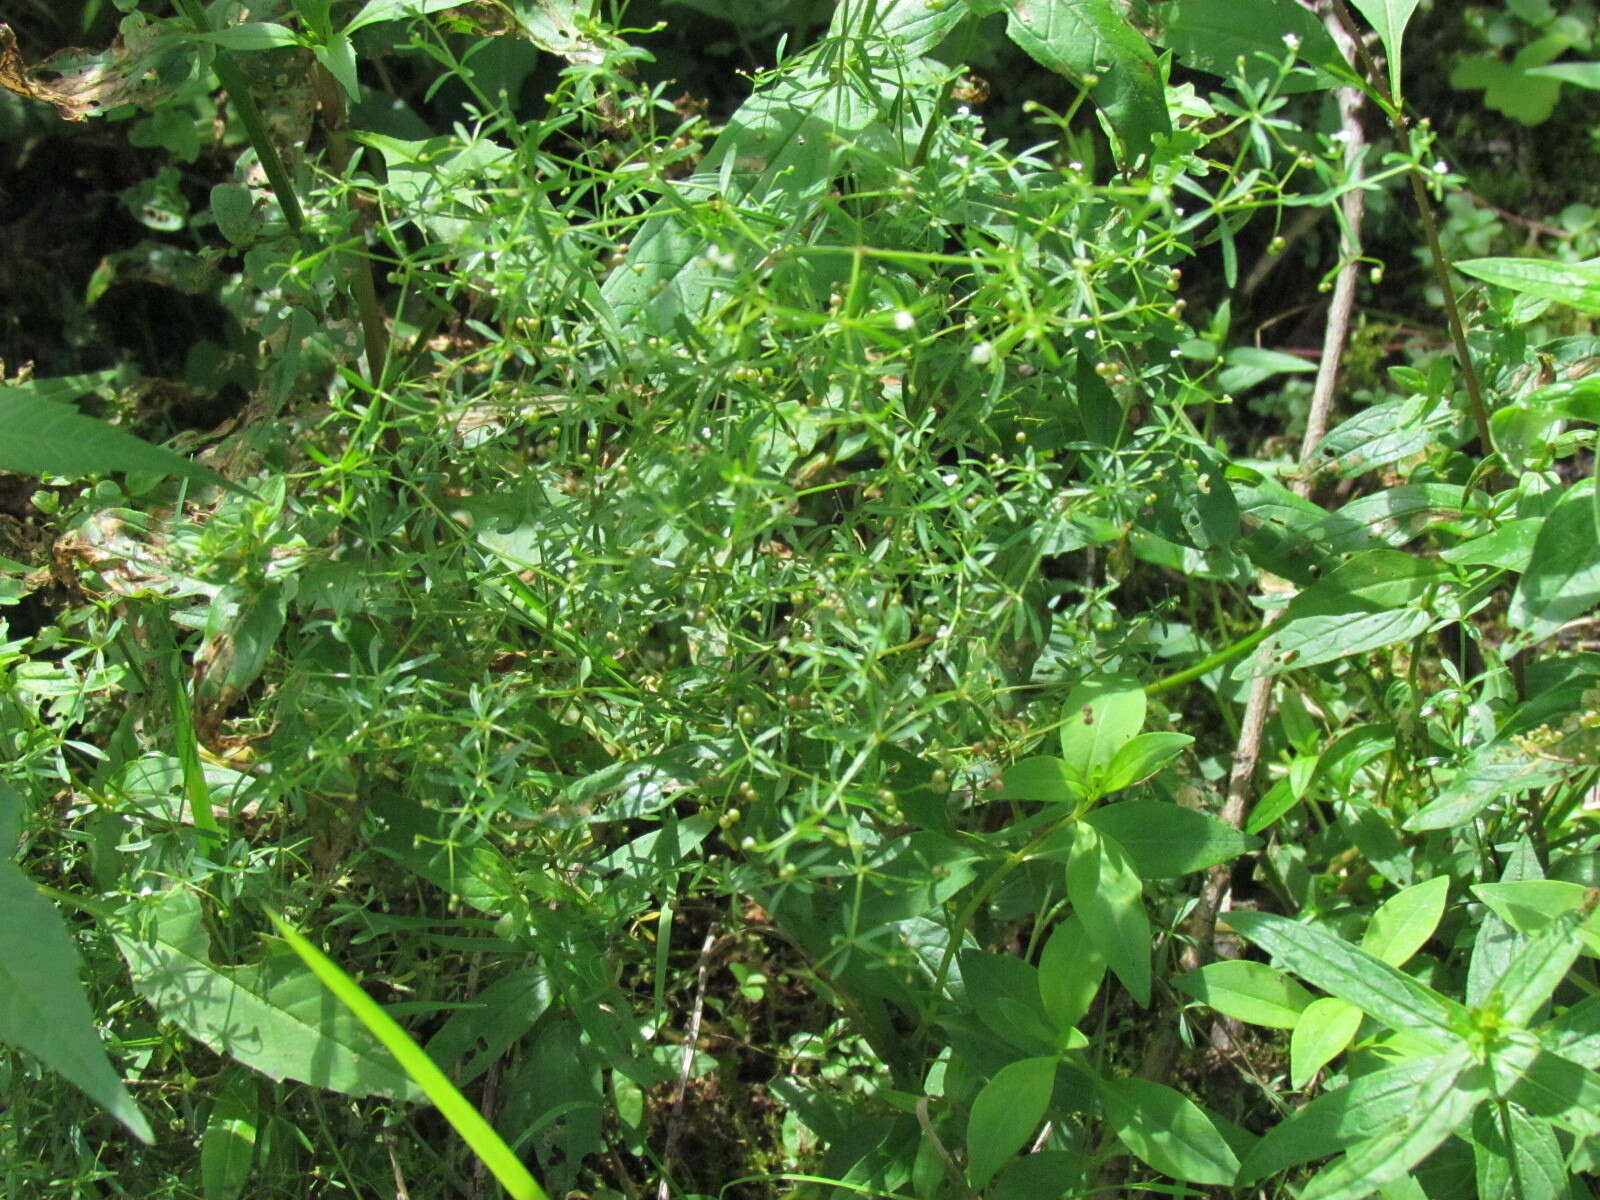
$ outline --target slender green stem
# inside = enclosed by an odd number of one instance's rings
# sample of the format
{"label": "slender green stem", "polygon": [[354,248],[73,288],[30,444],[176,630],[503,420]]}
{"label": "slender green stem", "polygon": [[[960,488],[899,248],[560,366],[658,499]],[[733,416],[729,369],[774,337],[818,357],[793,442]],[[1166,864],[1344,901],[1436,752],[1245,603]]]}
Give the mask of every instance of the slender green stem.
{"label": "slender green stem", "polygon": [[1147,695],[1155,695],[1183,685],[1203,676],[1252,650],[1268,637],[1279,630],[1285,622],[1285,618],[1281,617],[1243,638],[1214,652],[1196,664],[1150,683],[1143,688]]}
{"label": "slender green stem", "polygon": [[[264,118],[255,103],[244,75],[234,63],[229,52],[219,48],[214,52],[213,71],[234,104],[291,231],[298,236],[304,230],[304,219],[291,178],[267,130]],[[197,0],[176,0],[178,6],[199,33],[212,33],[209,22]]]}

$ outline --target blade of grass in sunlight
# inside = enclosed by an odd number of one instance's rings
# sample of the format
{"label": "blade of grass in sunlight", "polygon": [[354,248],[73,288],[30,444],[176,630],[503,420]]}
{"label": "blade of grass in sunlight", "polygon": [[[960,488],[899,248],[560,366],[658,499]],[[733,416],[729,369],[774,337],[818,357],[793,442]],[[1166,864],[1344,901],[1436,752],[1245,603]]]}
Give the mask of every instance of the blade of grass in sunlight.
{"label": "blade of grass in sunlight", "polygon": [[285,941],[321,981],[382,1042],[514,1200],[548,1200],[548,1196],[499,1135],[421,1048],[348,974],[278,915],[269,910],[267,914]]}

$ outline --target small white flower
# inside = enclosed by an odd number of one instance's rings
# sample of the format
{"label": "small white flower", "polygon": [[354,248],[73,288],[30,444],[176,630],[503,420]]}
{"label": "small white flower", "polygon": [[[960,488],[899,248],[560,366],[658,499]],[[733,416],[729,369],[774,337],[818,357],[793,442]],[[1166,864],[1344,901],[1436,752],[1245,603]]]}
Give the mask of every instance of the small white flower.
{"label": "small white flower", "polygon": [[1433,172],[1441,176],[1449,174],[1450,169],[1447,163],[1442,159],[1437,161],[1433,166]]}
{"label": "small white flower", "polygon": [[909,331],[915,327],[915,318],[911,312],[902,309],[896,312],[893,321],[895,328],[902,332]]}
{"label": "small white flower", "polygon": [[1297,34],[1290,32],[1284,34],[1282,40],[1286,47],[1292,52],[1297,51],[1302,41]]}
{"label": "small white flower", "polygon": [[994,348],[991,342],[985,341],[980,341],[973,346],[969,353],[969,361],[976,366],[983,366],[989,364],[994,359]]}

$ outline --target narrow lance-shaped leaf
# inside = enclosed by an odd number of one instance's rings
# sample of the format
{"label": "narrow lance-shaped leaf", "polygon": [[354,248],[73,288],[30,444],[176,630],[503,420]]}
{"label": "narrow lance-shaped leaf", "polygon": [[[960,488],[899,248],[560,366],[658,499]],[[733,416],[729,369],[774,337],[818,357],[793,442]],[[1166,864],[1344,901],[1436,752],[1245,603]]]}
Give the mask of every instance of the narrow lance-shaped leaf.
{"label": "narrow lance-shaped leaf", "polygon": [[209,469],[182,456],[76,411],[70,404],[41,395],[33,384],[0,386],[0,427],[6,434],[0,441],[0,468],[28,475],[81,476],[126,471],[176,476],[244,492]]}
{"label": "narrow lance-shaped leaf", "polygon": [[1488,1095],[1487,1070],[1474,1061],[1467,1046],[1459,1046],[1442,1057],[1430,1075],[1416,1089],[1408,1116],[1378,1135],[1351,1148],[1344,1157],[1320,1173],[1300,1193],[1300,1200],[1360,1200],[1408,1173],[1453,1133]]}
{"label": "narrow lance-shaped leaf", "polygon": [[1600,890],[1590,889],[1583,905],[1564,914],[1529,941],[1515,954],[1496,988],[1504,1002],[1504,1019],[1515,1025],[1525,1025],[1554,992],[1584,945],[1578,929],[1600,903]]}
{"label": "narrow lance-shaped leaf", "polygon": [[1467,1016],[1465,1007],[1436,993],[1391,966],[1317,926],[1296,922],[1272,913],[1229,912],[1227,922],[1254,943],[1267,950],[1280,965],[1318,987],[1353,1004],[1380,1021],[1396,1029],[1415,1029],[1431,1039],[1445,1044]]}
{"label": "narrow lance-shaped leaf", "polygon": [[514,1200],[549,1200],[545,1192],[504,1141],[425,1052],[350,976],[275,913],[267,914],[290,947],[320,981],[394,1057]]}
{"label": "narrow lance-shaped leaf", "polygon": [[1418,4],[1418,0],[1350,0],[1379,34],[1389,61],[1390,93],[1397,105],[1401,99],[1401,73],[1403,33]]}
{"label": "narrow lance-shaped leaf", "polygon": [[1093,88],[1094,99],[1125,146],[1124,159],[1131,159],[1150,149],[1154,135],[1169,132],[1170,126],[1160,74],[1153,49],[1109,0],[1005,0],[1008,15],[1007,34],[1016,45],[1043,66]]}
{"label": "narrow lance-shaped leaf", "polygon": [[1003,1164],[1025,1144],[1045,1115],[1051,1097],[1057,1060],[1051,1057],[1035,1057],[1011,1063],[1001,1069],[979,1093],[973,1102],[967,1128],[968,1178],[973,1187],[982,1188]]}
{"label": "narrow lance-shaped leaf", "polygon": [[1188,1182],[1221,1186],[1232,1184],[1239,1170],[1238,1158],[1201,1107],[1169,1086],[1137,1078],[1101,1080],[1098,1086],[1105,1107],[1107,1120],[1125,1147],[1146,1164],[1174,1178]]}
{"label": "narrow lance-shaped leaf", "polygon": [[26,1051],[81,1090],[146,1143],[154,1142],[152,1130],[114,1069],[96,1035],[94,1016],[78,977],[79,960],[74,942],[58,911],[9,858],[21,799],[12,788],[0,781],[0,829],[11,831],[0,848],[0,956],[0,1041]]}

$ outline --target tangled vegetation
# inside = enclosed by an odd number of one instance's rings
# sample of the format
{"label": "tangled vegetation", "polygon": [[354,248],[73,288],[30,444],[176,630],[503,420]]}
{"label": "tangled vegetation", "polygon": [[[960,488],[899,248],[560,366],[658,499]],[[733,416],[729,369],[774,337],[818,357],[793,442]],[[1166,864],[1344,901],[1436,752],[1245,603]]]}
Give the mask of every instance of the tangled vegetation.
{"label": "tangled vegetation", "polygon": [[[90,0],[72,13],[27,3],[0,30],[0,235],[0,831],[0,987],[0,1194],[18,1197],[755,1197],[1033,1200],[1154,1193],[1314,1200],[1579,1197],[1600,1165],[1600,832],[1596,828],[1600,495],[1592,477],[1600,401],[1600,199],[1593,192],[1593,7],[1526,0],[1463,9],[1408,0],[595,0]],[[1515,172],[1555,143],[1571,172]]]}

